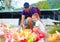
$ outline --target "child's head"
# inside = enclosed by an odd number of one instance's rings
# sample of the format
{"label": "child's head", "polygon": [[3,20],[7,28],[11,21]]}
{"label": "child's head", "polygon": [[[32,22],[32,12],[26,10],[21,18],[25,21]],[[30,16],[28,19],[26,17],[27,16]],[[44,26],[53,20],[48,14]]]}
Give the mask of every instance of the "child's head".
{"label": "child's head", "polygon": [[39,19],[39,15],[37,14],[33,14],[32,16],[32,20],[35,21],[37,21]]}

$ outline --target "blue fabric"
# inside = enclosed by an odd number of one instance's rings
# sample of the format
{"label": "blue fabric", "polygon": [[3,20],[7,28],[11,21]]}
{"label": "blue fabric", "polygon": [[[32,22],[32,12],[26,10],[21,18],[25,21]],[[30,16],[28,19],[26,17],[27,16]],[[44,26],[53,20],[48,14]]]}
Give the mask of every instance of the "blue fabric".
{"label": "blue fabric", "polygon": [[[28,20],[26,19],[24,23],[27,27],[28,25]],[[33,22],[34,27],[35,26],[35,22]]]}
{"label": "blue fabric", "polygon": [[24,8],[25,8],[29,7],[29,3],[25,2],[27,3],[24,3]]}

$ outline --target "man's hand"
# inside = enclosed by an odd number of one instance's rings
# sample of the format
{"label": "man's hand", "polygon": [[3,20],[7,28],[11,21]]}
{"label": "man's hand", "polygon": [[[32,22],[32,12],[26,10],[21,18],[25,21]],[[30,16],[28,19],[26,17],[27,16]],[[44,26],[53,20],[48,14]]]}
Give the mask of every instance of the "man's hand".
{"label": "man's hand", "polygon": [[22,26],[25,24],[21,23],[21,27]]}
{"label": "man's hand", "polygon": [[23,28],[27,28],[27,26],[25,26],[22,22],[21,25]]}
{"label": "man's hand", "polygon": [[24,29],[25,26],[24,25],[25,15],[22,15],[21,24],[21,25]]}
{"label": "man's hand", "polygon": [[23,28],[27,28],[27,26],[23,25]]}

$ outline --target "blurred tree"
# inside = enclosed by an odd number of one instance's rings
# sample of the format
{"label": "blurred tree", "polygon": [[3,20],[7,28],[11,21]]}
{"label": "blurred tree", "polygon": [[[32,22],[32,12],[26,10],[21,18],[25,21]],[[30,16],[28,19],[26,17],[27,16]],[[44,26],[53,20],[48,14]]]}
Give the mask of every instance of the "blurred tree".
{"label": "blurred tree", "polygon": [[5,9],[11,9],[11,2],[12,0],[0,0],[1,1],[2,1],[2,7],[5,7]]}
{"label": "blurred tree", "polygon": [[5,3],[5,8],[7,9],[11,9],[11,1],[13,0],[6,0],[4,1]]}
{"label": "blurred tree", "polygon": [[39,7],[41,9],[50,9],[50,7],[48,3],[46,2],[48,1],[42,1],[37,3],[37,7]]}
{"label": "blurred tree", "polygon": [[0,10],[4,9],[3,4],[3,0],[0,0]]}
{"label": "blurred tree", "polygon": [[47,0],[48,4],[52,7],[50,8],[53,9],[60,8],[60,0]]}

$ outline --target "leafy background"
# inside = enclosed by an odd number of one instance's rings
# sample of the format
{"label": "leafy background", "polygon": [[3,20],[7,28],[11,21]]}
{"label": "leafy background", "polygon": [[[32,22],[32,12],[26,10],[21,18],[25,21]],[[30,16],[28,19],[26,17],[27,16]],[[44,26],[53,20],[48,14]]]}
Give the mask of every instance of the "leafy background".
{"label": "leafy background", "polygon": [[46,1],[42,1],[37,3],[37,7],[39,7],[41,9],[55,9],[60,8],[60,0],[48,0]]}

